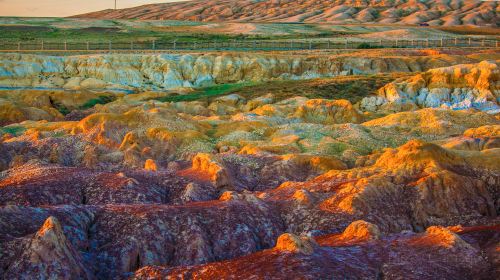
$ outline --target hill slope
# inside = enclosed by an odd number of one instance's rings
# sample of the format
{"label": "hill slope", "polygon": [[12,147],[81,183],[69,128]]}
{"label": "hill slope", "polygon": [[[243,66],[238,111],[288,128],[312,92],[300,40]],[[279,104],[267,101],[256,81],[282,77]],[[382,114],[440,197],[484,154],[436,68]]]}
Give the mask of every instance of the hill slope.
{"label": "hill slope", "polygon": [[183,20],[208,22],[213,21],[251,21],[274,22],[343,23],[387,23],[410,24],[428,23],[432,25],[498,25],[498,14],[500,7],[497,1],[459,0],[324,0],[319,1],[307,0],[243,0],[239,1],[229,0],[214,0],[206,1],[196,0],[192,1],[147,5],[131,8],[115,10],[110,9],[91,13],[74,16],[81,18],[126,19],[159,20]]}

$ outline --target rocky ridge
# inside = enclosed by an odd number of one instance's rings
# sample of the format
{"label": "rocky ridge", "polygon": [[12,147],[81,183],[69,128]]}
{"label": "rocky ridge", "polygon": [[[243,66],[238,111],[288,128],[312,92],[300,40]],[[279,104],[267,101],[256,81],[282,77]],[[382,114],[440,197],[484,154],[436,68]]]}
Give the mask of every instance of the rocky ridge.
{"label": "rocky ridge", "polygon": [[[66,56],[62,57],[25,54],[0,54],[0,87],[11,88],[41,88],[75,90],[96,89],[119,90],[127,92],[139,90],[163,90],[179,88],[186,88],[244,82],[257,82],[278,79],[306,79],[354,74],[369,74],[393,72],[402,72],[425,71],[433,68],[447,66],[448,62],[442,61],[439,56],[435,57],[424,56],[418,51],[403,52],[400,56],[385,56],[383,52],[375,51],[360,57],[358,53],[343,55],[281,55],[226,53],[220,54],[204,54],[118,55]],[[480,62],[474,56],[442,55],[456,63]]]}
{"label": "rocky ridge", "polygon": [[174,3],[154,4],[118,10],[107,10],[74,16],[80,18],[121,19],[163,20],[182,20],[212,22],[233,21],[246,22],[250,21],[263,22],[294,22],[347,24],[352,23],[412,24],[427,23],[431,25],[495,25],[498,11],[498,4],[493,1],[461,1],[457,0],[447,1],[416,1],[412,0],[394,1],[381,1],[373,0],[363,1],[341,0],[319,1],[303,0],[299,1],[287,0],[274,1],[270,0],[260,1],[243,0],[243,1],[212,0],[210,1],[190,1]]}
{"label": "rocky ridge", "polygon": [[441,68],[433,69],[413,77],[405,81],[391,83],[380,89],[377,96],[367,97],[362,100],[360,106],[361,110],[372,111],[383,110],[394,111],[409,110],[414,108],[433,107],[442,107],[454,110],[474,108],[493,113],[498,113],[500,109],[499,105],[500,97],[500,71],[497,63],[490,61],[484,61],[478,64],[459,65]]}

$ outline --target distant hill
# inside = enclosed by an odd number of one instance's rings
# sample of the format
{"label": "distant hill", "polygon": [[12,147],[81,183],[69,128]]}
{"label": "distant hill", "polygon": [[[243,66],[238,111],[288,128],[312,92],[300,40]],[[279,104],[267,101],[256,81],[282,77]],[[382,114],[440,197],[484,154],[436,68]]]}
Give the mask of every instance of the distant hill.
{"label": "distant hill", "polygon": [[406,24],[416,24],[427,23],[431,25],[442,25],[446,26],[459,25],[498,26],[500,21],[498,16],[500,7],[497,1],[462,0],[208,0],[196,0],[192,1],[145,5],[137,7],[115,10],[111,9],[73,16],[79,18],[122,19],[160,20],[181,20],[211,22],[229,21],[262,22],[284,22],[329,23],[344,24],[355,23]]}

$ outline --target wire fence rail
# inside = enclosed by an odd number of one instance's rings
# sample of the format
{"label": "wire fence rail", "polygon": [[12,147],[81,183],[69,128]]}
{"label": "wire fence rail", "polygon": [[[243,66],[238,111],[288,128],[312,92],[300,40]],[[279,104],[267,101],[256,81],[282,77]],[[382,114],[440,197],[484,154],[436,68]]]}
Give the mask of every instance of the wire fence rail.
{"label": "wire fence rail", "polygon": [[462,38],[445,38],[441,39],[390,40],[362,41],[347,40],[342,41],[307,41],[303,40],[299,41],[257,41],[215,41],[211,42],[207,41],[192,42],[170,41],[148,41],[126,42],[115,42],[111,41],[103,42],[70,42],[64,41],[60,42],[48,41],[4,42],[0,41],[0,51],[93,51],[134,50],[138,51],[143,50],[235,50],[314,50],[337,49],[359,49],[382,48],[499,48],[498,39]]}

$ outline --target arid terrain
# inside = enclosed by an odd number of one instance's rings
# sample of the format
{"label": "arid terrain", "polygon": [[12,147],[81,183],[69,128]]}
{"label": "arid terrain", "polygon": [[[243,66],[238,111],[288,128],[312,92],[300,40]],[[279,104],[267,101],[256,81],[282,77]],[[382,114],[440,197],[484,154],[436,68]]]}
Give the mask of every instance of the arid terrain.
{"label": "arid terrain", "polygon": [[[500,49],[480,46],[461,48],[399,48],[267,51],[99,51],[94,52],[0,51],[0,279],[500,279]],[[162,4],[85,15],[101,19],[58,19],[0,18],[0,39],[13,41],[27,39],[83,41],[103,37],[119,40],[181,37],[185,40],[229,40],[244,33],[263,40],[287,38],[301,39],[318,38],[370,40],[374,38],[487,36],[495,39],[498,4],[492,1],[228,1],[217,0]],[[290,22],[352,22],[356,25],[284,24]],[[441,26],[425,28],[408,25],[425,22]],[[157,19],[192,20],[188,21],[162,21]]]}
{"label": "arid terrain", "polygon": [[162,20],[179,20],[217,22],[237,21],[250,22],[294,22],[342,24],[349,23],[417,24],[422,23],[451,26],[462,25],[498,25],[498,14],[499,6],[497,1],[461,0],[442,0],[438,1],[424,0],[326,0],[319,1],[309,0],[245,0],[241,1],[221,0],[215,0],[205,1],[193,1],[146,5],[138,7],[116,10],[107,10],[74,16],[80,18]]}
{"label": "arid terrain", "polygon": [[50,56],[27,54],[1,54],[0,101],[1,116],[0,207],[0,275],[3,279],[44,277],[103,279],[129,277],[139,279],[174,277],[203,278],[280,278],[286,275],[314,279],[348,275],[357,278],[478,278],[489,279],[499,268],[500,141],[498,52],[494,51],[465,52],[399,51],[390,54],[377,50],[337,54],[291,53],[209,53],[205,54]]}

